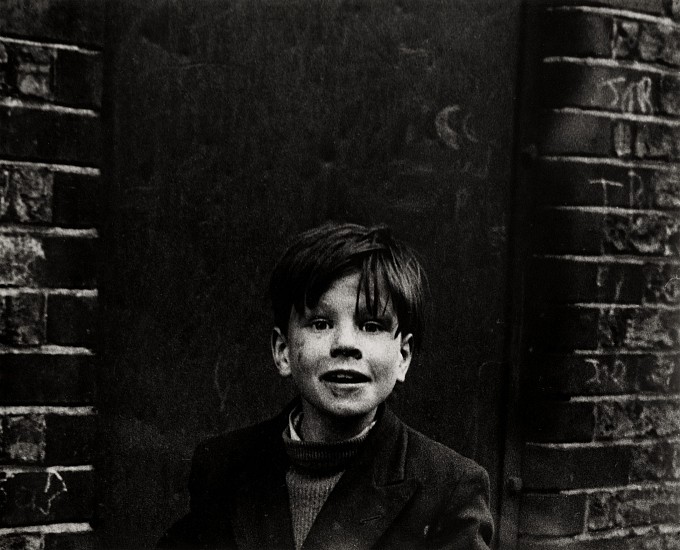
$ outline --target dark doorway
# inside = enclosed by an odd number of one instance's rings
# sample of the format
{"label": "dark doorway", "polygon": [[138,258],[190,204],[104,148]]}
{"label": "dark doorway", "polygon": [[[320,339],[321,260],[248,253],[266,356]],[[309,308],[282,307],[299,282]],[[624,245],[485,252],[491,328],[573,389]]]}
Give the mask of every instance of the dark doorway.
{"label": "dark doorway", "polygon": [[154,2],[131,0],[108,3],[108,65],[106,93],[108,212],[103,236],[110,255],[100,288],[104,314],[103,363],[99,383],[102,438],[100,531],[105,547],[147,547],[187,508],[186,477],[193,446],[206,435],[259,421],[277,412],[293,395],[276,377],[268,348],[271,317],[265,293],[270,269],[290,236],[327,219],[388,224],[420,252],[430,278],[432,309],[426,329],[429,337],[394,406],[410,425],[482,463],[491,473],[494,511],[498,520],[498,488],[502,464],[504,377],[507,369],[508,233],[520,0],[484,1],[279,0]]}

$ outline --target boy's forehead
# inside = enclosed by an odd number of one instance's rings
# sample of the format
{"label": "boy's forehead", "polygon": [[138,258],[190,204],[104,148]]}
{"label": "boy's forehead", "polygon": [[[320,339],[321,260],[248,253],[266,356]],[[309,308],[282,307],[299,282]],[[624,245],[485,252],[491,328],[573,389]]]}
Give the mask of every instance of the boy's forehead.
{"label": "boy's forehead", "polygon": [[366,311],[372,308],[377,309],[380,314],[394,315],[391,296],[385,281],[380,277],[362,278],[360,271],[354,271],[335,277],[321,293],[316,303],[307,303],[304,307],[326,307],[333,306],[339,298],[347,302],[352,301],[357,311]]}

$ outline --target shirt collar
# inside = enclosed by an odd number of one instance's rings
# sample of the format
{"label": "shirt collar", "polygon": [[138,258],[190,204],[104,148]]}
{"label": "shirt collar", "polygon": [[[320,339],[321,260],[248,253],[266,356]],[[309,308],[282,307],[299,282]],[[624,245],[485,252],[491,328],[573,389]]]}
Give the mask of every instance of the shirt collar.
{"label": "shirt collar", "polygon": [[[290,413],[288,419],[288,428],[290,439],[293,441],[303,441],[299,433],[301,427],[302,415],[302,407],[299,403]],[[367,427],[358,434],[347,441],[363,437],[371,430],[376,423],[374,419]]]}

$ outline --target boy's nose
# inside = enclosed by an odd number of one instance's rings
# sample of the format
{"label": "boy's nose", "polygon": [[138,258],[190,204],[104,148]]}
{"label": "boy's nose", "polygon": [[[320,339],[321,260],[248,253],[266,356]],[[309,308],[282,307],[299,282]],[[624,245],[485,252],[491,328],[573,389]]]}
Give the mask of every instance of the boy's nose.
{"label": "boy's nose", "polygon": [[356,359],[361,359],[362,355],[361,351],[356,342],[356,336],[351,328],[338,327],[332,344],[330,353],[332,358],[341,357],[348,357]]}
{"label": "boy's nose", "polygon": [[331,357],[335,358],[343,356],[344,357],[348,357],[356,359],[361,359],[362,355],[360,350],[358,348],[351,346],[334,346],[331,350]]}

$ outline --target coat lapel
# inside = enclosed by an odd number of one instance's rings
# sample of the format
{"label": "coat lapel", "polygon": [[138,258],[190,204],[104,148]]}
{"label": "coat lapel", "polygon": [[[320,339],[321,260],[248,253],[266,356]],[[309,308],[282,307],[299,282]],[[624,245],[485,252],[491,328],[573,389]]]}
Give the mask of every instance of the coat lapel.
{"label": "coat lapel", "polygon": [[285,478],[288,462],[281,436],[287,419],[287,413],[283,421],[278,416],[259,440],[263,443],[257,454],[257,460],[253,460],[244,471],[230,499],[233,533],[238,548],[260,550],[264,548],[293,549],[294,543],[288,493]]}
{"label": "coat lapel", "polygon": [[321,509],[303,545],[302,550],[331,549],[360,549],[371,548],[391,524],[417,489],[417,482],[405,476],[405,465],[407,442],[407,434],[403,424],[387,409],[383,409],[379,420],[353,465],[345,472]]}

